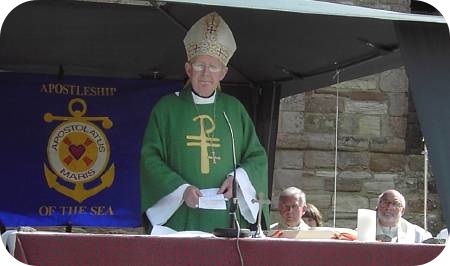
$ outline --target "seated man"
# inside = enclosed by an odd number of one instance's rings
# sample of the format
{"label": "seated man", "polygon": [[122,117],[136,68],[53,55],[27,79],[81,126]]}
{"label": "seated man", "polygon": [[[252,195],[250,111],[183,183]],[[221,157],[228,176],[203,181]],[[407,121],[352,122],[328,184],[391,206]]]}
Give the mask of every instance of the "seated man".
{"label": "seated man", "polygon": [[308,230],[310,227],[301,219],[306,210],[306,204],[305,193],[301,190],[295,187],[290,187],[284,190],[283,190],[279,197],[278,209],[281,216],[282,221],[280,223],[273,225],[273,229],[294,230]]}
{"label": "seated man", "polygon": [[376,209],[377,213],[377,226],[376,231],[377,239],[386,242],[411,243],[420,243],[423,241],[432,237],[430,233],[418,226],[409,222],[402,218],[405,211],[406,202],[404,196],[398,191],[392,189],[383,192],[379,197],[378,204]]}

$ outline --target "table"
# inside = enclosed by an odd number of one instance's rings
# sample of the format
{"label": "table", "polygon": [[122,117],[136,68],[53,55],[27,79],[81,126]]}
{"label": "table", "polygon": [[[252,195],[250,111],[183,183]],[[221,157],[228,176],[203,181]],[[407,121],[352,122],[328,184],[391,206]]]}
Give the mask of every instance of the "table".
{"label": "table", "polygon": [[[15,258],[23,262],[34,265],[162,265],[241,265],[236,245],[236,239],[210,238],[200,238],[164,237],[137,235],[123,235],[60,233],[27,233],[18,232],[16,241]],[[280,239],[249,239],[239,239],[240,248],[245,265],[419,265],[430,261],[440,254],[446,245],[379,243],[368,243],[340,240],[302,240]]]}

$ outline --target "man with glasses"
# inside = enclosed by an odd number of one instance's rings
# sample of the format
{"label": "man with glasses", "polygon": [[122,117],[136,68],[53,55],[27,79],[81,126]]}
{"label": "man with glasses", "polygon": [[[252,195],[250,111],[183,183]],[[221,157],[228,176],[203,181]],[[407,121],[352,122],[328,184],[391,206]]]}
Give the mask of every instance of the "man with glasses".
{"label": "man with glasses", "polygon": [[[187,60],[184,67],[189,80],[184,88],[178,93],[163,97],[153,108],[145,134],[141,151],[141,205],[153,227],[163,225],[179,231],[191,230],[211,232],[216,228],[230,228],[229,212],[225,208],[227,199],[231,199],[234,168],[233,158],[236,159],[237,168],[236,173],[239,220],[242,228],[248,228],[249,224],[255,223],[259,208],[258,204],[251,201],[256,198],[256,193],[262,192],[267,196],[267,159],[265,151],[259,141],[253,124],[243,105],[235,98],[220,91],[220,83],[228,72],[227,64],[236,49],[236,44],[232,33],[227,24],[217,13],[213,12],[203,17],[193,25],[184,38]],[[212,205],[205,204],[207,194],[218,197],[223,204]],[[266,224],[268,224],[268,209],[266,206],[264,214]],[[233,132],[233,141],[230,127]]]}
{"label": "man with glasses", "polygon": [[377,229],[376,227],[377,240],[385,242],[412,243],[420,243],[427,239],[432,238],[431,234],[420,227],[405,220],[402,217],[405,212],[406,203],[403,195],[396,190],[391,189],[385,191],[379,196],[376,210],[377,212]]}

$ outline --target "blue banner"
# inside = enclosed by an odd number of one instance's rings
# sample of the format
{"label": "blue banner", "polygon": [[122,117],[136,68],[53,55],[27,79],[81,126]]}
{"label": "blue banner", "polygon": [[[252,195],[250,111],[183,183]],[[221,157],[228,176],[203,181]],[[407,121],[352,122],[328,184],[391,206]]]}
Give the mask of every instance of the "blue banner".
{"label": "blue banner", "polygon": [[61,79],[51,75],[45,75],[10,73],[0,73],[0,87],[1,93],[0,114],[2,126],[0,132],[2,143],[0,158],[1,163],[0,218],[6,226],[40,226],[65,225],[134,227],[141,225],[139,175],[140,149],[144,132],[152,107],[161,96],[172,92],[180,88],[179,82],[165,81],[133,80],[67,76]]}

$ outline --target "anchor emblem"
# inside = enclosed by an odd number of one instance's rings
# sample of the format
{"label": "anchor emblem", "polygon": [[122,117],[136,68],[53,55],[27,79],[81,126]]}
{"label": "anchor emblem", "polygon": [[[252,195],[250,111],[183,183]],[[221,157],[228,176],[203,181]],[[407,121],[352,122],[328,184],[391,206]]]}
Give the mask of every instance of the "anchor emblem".
{"label": "anchor emblem", "polygon": [[[112,185],[115,174],[115,166],[113,164],[105,171],[109,161],[110,153],[110,148],[108,140],[102,130],[91,122],[100,121],[103,128],[108,129],[114,125],[108,117],[92,117],[84,116],[87,111],[87,104],[83,99],[79,98],[71,99],[68,105],[68,110],[71,116],[57,116],[47,112],[43,117],[45,122],[50,123],[54,121],[63,121],[52,132],[49,138],[47,149],[47,155],[50,168],[44,162],[44,172],[48,186],[54,189],[60,193],[75,200],[80,203]],[[92,187],[93,182],[100,176],[100,184]],[[64,185],[64,183],[71,183],[73,188]],[[89,190],[84,186],[89,185]],[[59,182],[60,179],[66,182]]]}

